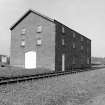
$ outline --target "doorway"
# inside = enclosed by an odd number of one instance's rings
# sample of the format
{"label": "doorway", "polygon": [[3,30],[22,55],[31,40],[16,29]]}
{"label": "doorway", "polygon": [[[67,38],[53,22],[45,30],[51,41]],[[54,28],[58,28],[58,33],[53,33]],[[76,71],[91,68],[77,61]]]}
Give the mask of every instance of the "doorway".
{"label": "doorway", "polygon": [[65,71],[65,54],[62,54],[62,71]]}
{"label": "doorway", "polygon": [[32,69],[32,68],[36,68],[36,52],[34,51],[28,51],[30,52],[26,52],[25,55],[25,68]]}

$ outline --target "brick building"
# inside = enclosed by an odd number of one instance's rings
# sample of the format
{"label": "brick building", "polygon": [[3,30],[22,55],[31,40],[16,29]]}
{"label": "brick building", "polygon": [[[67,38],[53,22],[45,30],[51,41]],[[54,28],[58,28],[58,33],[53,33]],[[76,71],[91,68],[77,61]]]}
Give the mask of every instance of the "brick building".
{"label": "brick building", "polygon": [[29,10],[10,28],[11,32],[11,49],[10,64],[14,66],[24,67],[27,68],[47,68],[53,70],[61,71],[67,70],[71,70],[71,68],[75,68],[90,67],[91,65],[91,40],[82,35],[75,31],[71,29],[59,22],[43,15],[35,11],[31,10]]}

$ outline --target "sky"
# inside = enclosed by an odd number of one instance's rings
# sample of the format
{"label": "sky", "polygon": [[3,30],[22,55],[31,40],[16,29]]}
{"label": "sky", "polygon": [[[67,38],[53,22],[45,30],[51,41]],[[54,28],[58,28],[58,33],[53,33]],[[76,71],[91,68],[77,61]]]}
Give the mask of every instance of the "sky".
{"label": "sky", "polygon": [[10,55],[10,50],[11,36],[11,32],[9,28],[28,10],[30,9],[35,10],[49,17],[57,20],[74,30],[78,32],[91,39],[92,43],[91,42],[92,52],[92,56],[99,57],[105,57],[105,0],[0,0],[0,54]]}

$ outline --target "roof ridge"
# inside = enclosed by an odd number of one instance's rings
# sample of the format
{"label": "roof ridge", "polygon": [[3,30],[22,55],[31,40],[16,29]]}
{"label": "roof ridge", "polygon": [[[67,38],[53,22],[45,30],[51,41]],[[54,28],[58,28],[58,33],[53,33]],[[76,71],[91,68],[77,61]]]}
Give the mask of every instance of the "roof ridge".
{"label": "roof ridge", "polygon": [[50,17],[45,15],[38,11],[31,9],[29,9],[30,11],[35,13],[36,14],[40,15],[52,21],[54,21],[54,19],[50,18]]}
{"label": "roof ridge", "polygon": [[33,13],[38,15],[52,22],[54,22],[54,19],[47,17],[49,16],[44,15],[37,11],[30,9],[24,14],[23,15],[17,22],[15,22],[10,28],[10,30],[13,30],[25,17],[28,16],[29,13],[33,12]]}

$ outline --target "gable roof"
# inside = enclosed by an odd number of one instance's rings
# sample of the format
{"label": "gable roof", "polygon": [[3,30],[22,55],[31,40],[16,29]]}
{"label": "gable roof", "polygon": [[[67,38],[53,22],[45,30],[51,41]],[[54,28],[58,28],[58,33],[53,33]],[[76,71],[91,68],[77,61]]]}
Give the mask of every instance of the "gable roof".
{"label": "gable roof", "polygon": [[33,13],[42,17],[48,20],[49,21],[54,22],[54,20],[44,15],[43,15],[40,13],[36,11],[30,9],[30,10],[27,11],[17,22],[10,27],[10,30],[12,30],[25,18],[31,13]]}

